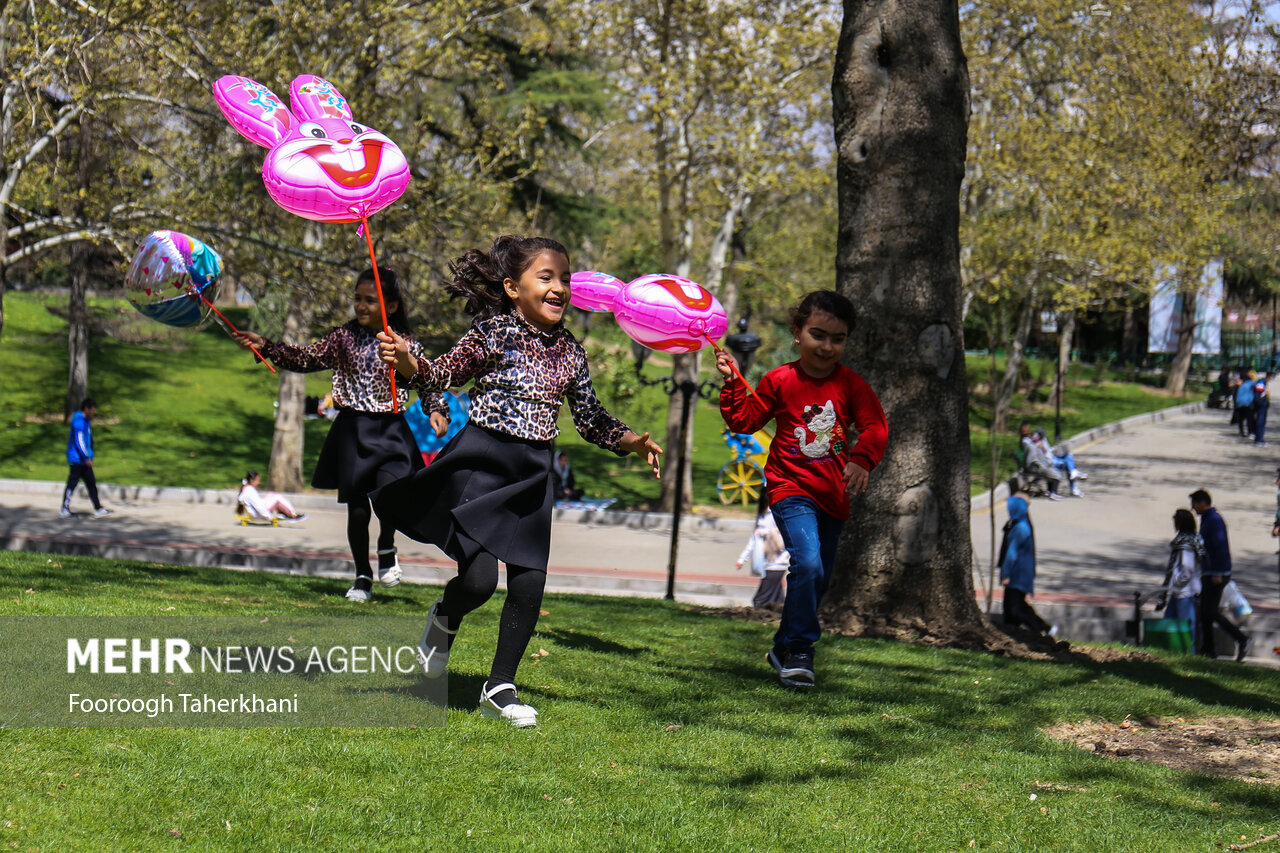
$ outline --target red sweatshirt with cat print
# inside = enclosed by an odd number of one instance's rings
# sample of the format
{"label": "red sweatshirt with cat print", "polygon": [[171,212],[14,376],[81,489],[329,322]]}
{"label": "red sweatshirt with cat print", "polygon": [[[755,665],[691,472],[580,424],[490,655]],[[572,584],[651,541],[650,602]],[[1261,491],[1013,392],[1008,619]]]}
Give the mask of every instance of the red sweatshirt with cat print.
{"label": "red sweatshirt with cat print", "polygon": [[825,513],[843,520],[848,518],[850,503],[843,477],[844,468],[851,460],[869,471],[874,469],[882,458],[888,438],[888,423],[878,398],[866,381],[846,366],[838,364],[829,375],[820,379],[808,375],[797,361],[778,367],[762,377],[754,397],[737,377],[726,380],[720,399],[721,414],[731,431],[752,434],[776,418],[777,431],[769,450],[765,474],[771,504],[793,495],[810,497]]}

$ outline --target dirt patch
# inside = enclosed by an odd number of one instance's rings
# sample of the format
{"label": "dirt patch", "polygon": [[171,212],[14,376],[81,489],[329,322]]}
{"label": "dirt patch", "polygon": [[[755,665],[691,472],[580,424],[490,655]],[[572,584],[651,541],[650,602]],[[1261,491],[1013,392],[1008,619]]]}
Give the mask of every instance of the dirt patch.
{"label": "dirt patch", "polygon": [[1043,731],[1052,738],[1072,742],[1082,749],[1101,755],[1156,763],[1167,767],[1262,784],[1280,785],[1280,720],[1259,721],[1247,718],[1219,716],[1188,720],[1183,718],[1156,718],[1126,719],[1118,723],[1103,721],[1059,724]]}

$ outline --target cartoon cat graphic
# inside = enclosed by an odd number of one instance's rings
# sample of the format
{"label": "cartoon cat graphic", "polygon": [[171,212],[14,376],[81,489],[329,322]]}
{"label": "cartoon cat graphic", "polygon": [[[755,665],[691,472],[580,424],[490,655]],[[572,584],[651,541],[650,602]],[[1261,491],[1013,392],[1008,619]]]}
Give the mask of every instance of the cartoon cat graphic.
{"label": "cartoon cat graphic", "polygon": [[[837,421],[832,400],[828,400],[823,406],[810,405],[805,408],[802,415],[808,428],[797,427],[793,430],[801,451],[805,456],[816,459],[831,454],[840,454],[844,448],[845,431]],[[812,435],[812,439],[807,438]]]}

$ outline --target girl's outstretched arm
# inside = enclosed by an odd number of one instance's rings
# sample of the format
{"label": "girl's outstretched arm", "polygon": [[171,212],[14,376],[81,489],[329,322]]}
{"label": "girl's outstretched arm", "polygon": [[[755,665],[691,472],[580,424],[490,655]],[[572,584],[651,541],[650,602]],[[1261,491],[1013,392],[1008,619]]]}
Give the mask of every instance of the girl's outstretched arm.
{"label": "girl's outstretched arm", "polygon": [[660,460],[664,450],[650,438],[650,433],[646,432],[641,436],[630,430],[626,431],[619,443],[619,447],[626,452],[633,452],[644,457],[647,463],[652,467],[656,477],[660,479],[661,475],[660,468]]}

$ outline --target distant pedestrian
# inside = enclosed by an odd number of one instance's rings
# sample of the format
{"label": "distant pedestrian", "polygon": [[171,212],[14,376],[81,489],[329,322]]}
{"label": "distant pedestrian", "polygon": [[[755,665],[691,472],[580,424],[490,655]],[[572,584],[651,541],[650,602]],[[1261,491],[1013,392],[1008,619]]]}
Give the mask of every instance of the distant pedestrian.
{"label": "distant pedestrian", "polygon": [[1001,550],[1001,583],[1003,587],[1003,615],[1006,626],[1024,626],[1040,634],[1054,637],[1057,633],[1057,626],[1051,626],[1037,614],[1026,599],[1033,594],[1036,565],[1034,531],[1030,520],[1028,502],[1023,494],[1012,494],[1006,503],[1009,520]]}
{"label": "distant pedestrian", "polygon": [[1236,389],[1235,404],[1235,412],[1232,420],[1237,423],[1240,437],[1246,437],[1254,433],[1254,415],[1253,408],[1254,388],[1257,377],[1255,372],[1250,370]]}
{"label": "distant pedestrian", "polygon": [[1173,517],[1175,536],[1170,545],[1170,555],[1164,584],[1169,587],[1168,603],[1164,614],[1166,618],[1188,620],[1192,623],[1192,637],[1195,637],[1197,598],[1201,590],[1203,568],[1207,557],[1204,543],[1196,532],[1196,521],[1192,512],[1186,509],[1177,509]]}
{"label": "distant pedestrian", "polygon": [[1273,373],[1267,372],[1264,377],[1260,377],[1255,381],[1253,398],[1254,438],[1256,445],[1267,446],[1265,439],[1265,431],[1269,406],[1269,399],[1268,382],[1272,377]]}
{"label": "distant pedestrian", "polygon": [[562,450],[556,454],[551,471],[554,500],[571,502],[581,500],[585,491],[576,487],[576,479],[566,452]]}
{"label": "distant pedestrian", "polygon": [[1236,661],[1243,661],[1247,652],[1248,636],[1220,612],[1221,601],[1226,584],[1232,579],[1232,565],[1225,521],[1213,506],[1211,495],[1201,488],[1190,494],[1191,507],[1200,518],[1200,535],[1205,547],[1207,559],[1203,573],[1199,608],[1200,654],[1212,658],[1216,657],[1214,627],[1217,623],[1237,644]]}
{"label": "distant pedestrian", "polygon": [[82,402],[79,410],[72,415],[66,454],[66,458],[70,468],[59,515],[63,518],[72,517],[70,502],[78,483],[83,480],[94,508],[93,517],[98,518],[111,515],[113,511],[102,506],[99,497],[94,470],[94,452],[91,422],[97,411],[96,401],[91,397],[86,397]]}
{"label": "distant pedestrian", "polygon": [[784,604],[785,598],[784,581],[790,566],[790,557],[769,507],[768,490],[762,490],[758,504],[758,513],[754,530],[735,565],[739,569],[749,565],[753,575],[762,579],[753,598],[752,606],[758,609]]}

